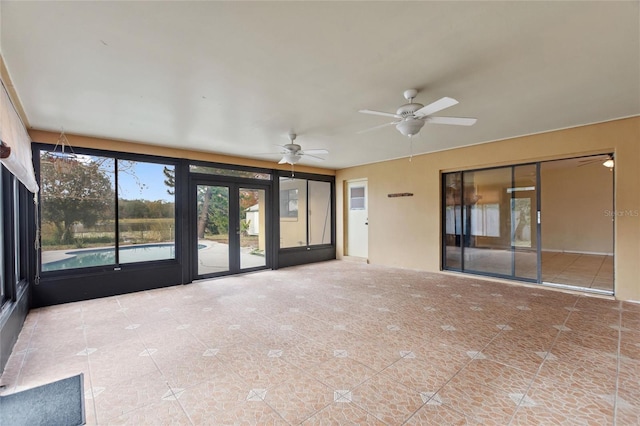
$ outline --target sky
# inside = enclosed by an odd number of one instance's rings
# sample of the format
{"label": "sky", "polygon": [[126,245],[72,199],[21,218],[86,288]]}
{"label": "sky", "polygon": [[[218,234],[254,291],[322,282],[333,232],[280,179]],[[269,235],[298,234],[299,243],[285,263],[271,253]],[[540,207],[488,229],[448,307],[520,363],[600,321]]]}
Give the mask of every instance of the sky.
{"label": "sky", "polygon": [[118,178],[119,182],[119,198],[124,199],[143,199],[152,201],[161,200],[172,202],[174,201],[174,196],[167,193],[168,188],[163,181],[167,178],[163,172],[164,164],[159,164],[127,161],[119,163],[120,171]]}
{"label": "sky", "polygon": [[[119,160],[118,193],[119,198],[128,200],[141,199],[152,201],[162,200],[169,202],[174,202],[174,196],[167,193],[168,186],[164,183],[166,177],[163,172],[164,165],[151,163],[123,160]],[[113,160],[104,161],[104,157],[78,156],[79,161],[90,161],[98,159],[102,162],[101,168],[105,173],[114,185]]]}

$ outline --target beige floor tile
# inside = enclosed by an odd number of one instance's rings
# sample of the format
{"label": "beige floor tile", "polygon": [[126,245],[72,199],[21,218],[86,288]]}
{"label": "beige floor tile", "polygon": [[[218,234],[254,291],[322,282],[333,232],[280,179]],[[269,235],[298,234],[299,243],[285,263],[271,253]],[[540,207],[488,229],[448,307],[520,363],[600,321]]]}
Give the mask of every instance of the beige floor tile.
{"label": "beige floor tile", "polygon": [[285,382],[268,389],[264,401],[286,421],[292,424],[299,424],[334,402],[334,390],[323,384],[309,375],[301,375],[297,380]]}
{"label": "beige floor tile", "polygon": [[420,393],[392,379],[387,375],[376,375],[352,390],[352,402],[372,414],[377,418],[388,424],[401,424],[415,412],[423,403]]}
{"label": "beige floor tile", "polygon": [[543,408],[554,414],[561,414],[573,422],[583,424],[612,424],[613,420],[614,408],[610,400],[610,395],[601,393],[601,389],[592,387],[581,382],[578,387],[571,383],[563,384],[553,380],[536,379],[527,395],[535,405]]}
{"label": "beige floor tile", "polygon": [[386,424],[373,415],[363,410],[353,403],[343,402],[335,402],[304,421],[301,425],[363,425],[382,426]]}
{"label": "beige floor tile", "polygon": [[[0,380],[3,394],[83,372],[85,376],[87,424],[491,424],[512,425],[575,423],[612,424],[615,410],[617,424],[635,424],[640,407],[640,305],[539,288],[525,287],[463,277],[334,261],[201,282],[193,284],[32,310]],[[586,271],[592,272],[594,258],[553,255],[557,275],[569,274],[586,279]],[[606,272],[608,259],[600,260],[598,275]]]}

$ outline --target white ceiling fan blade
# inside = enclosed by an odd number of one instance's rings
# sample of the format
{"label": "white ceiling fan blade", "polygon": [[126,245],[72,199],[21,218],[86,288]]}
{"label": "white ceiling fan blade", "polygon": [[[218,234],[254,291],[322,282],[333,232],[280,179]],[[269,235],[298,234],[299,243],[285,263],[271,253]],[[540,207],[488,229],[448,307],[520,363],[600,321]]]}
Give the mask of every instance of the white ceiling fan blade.
{"label": "white ceiling fan blade", "polygon": [[303,154],[329,154],[329,151],[325,149],[309,149],[303,151]]}
{"label": "white ceiling fan blade", "polygon": [[283,164],[287,163],[286,157],[285,159],[284,157],[277,163],[279,164]]}
{"label": "white ceiling fan blade", "polygon": [[452,106],[458,104],[458,101],[452,98],[444,97],[432,103],[427,105],[420,109],[415,112],[414,115],[419,117],[423,116],[427,116]]}
{"label": "white ceiling fan blade", "polygon": [[308,158],[313,160],[314,161],[323,161],[326,159],[313,155],[311,155],[307,153],[305,153],[304,156],[304,158]]}
{"label": "white ceiling fan blade", "polygon": [[454,125],[471,126],[477,122],[477,118],[457,117],[427,117],[426,121],[429,123],[442,124]]}
{"label": "white ceiling fan blade", "polygon": [[398,118],[403,118],[399,115],[394,113],[383,112],[365,109],[363,110],[359,110],[358,112],[367,114],[384,116]]}
{"label": "white ceiling fan blade", "polygon": [[393,121],[395,122],[391,122],[380,125],[366,129],[355,132],[358,134],[360,134],[375,130],[391,125],[395,125],[399,123],[399,121]]}

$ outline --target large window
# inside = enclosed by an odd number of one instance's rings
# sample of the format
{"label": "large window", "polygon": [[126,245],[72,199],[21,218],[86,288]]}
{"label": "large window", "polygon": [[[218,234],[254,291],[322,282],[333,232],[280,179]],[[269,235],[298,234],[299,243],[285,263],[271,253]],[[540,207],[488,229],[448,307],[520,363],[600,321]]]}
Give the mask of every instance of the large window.
{"label": "large window", "polygon": [[174,165],[145,162],[94,155],[63,155],[50,151],[40,151],[42,271],[53,271],[175,258],[175,226]]}
{"label": "large window", "polygon": [[287,177],[280,177],[280,248],[286,248],[316,245],[331,244],[332,207],[331,200],[331,186],[329,182]]}

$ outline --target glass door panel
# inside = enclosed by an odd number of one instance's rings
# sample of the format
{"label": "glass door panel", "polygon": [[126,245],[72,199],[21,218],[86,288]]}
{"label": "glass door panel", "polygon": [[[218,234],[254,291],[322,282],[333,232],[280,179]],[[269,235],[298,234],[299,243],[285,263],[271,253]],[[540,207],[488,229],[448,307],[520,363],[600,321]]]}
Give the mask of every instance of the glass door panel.
{"label": "glass door panel", "polygon": [[611,168],[603,164],[610,156],[605,154],[595,156],[549,161],[540,164],[541,190],[541,268],[542,282],[548,284],[582,288],[612,294],[614,290],[614,221],[618,212],[626,216],[625,211],[615,212],[614,201],[614,174]]}
{"label": "glass door panel", "polygon": [[239,215],[240,265],[240,269],[260,267],[266,266],[266,225],[265,221],[266,217],[266,191],[263,189],[243,188],[239,188]]}
{"label": "glass door panel", "polygon": [[445,268],[458,269],[462,269],[462,252],[461,243],[462,221],[461,197],[462,191],[462,173],[458,172],[445,175],[444,180],[444,210],[443,217],[444,235],[443,239],[444,251],[443,256]]}
{"label": "glass door panel", "polygon": [[514,249],[514,276],[522,278],[538,280],[537,225],[537,194],[538,190],[537,179],[537,165],[513,166],[514,173],[513,186],[509,189],[511,201],[512,245]]}
{"label": "glass door panel", "polygon": [[511,197],[507,191],[511,186],[512,177],[510,168],[502,168],[478,171],[464,172],[463,177],[464,186],[463,190],[464,206],[463,214],[464,262],[464,269],[491,274],[504,275],[512,275],[511,206]]}
{"label": "glass door panel", "polygon": [[230,271],[229,219],[229,202],[230,188],[226,186],[197,185],[196,194],[196,207],[197,215],[196,222],[197,244],[197,275],[200,276]]}

